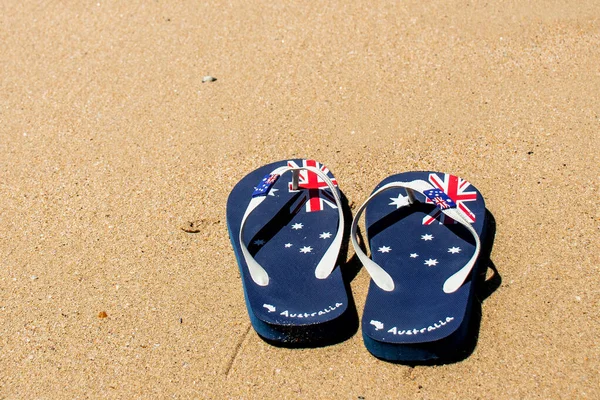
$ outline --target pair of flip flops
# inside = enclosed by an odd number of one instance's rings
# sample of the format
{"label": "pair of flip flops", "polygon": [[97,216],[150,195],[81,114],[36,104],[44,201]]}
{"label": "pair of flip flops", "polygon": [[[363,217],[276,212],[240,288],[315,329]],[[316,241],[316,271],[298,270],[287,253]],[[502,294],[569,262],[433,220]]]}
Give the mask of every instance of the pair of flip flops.
{"label": "pair of flip flops", "polygon": [[[474,278],[481,259],[481,244],[486,224],[485,204],[480,192],[467,181],[452,175],[433,172],[407,172],[391,176],[381,182],[358,210],[350,228],[350,238],[357,256],[372,278],[363,312],[362,329],[365,346],[376,358],[404,362],[441,359],[460,350],[467,341],[469,321],[474,297]],[[261,337],[272,344],[287,346],[310,346],[336,342],[352,334],[353,308],[349,306],[349,286],[337,264],[346,229],[341,193],[336,180],[327,167],[313,160],[294,159],[270,164],[251,172],[233,188],[227,203],[227,222],[231,240],[240,269],[248,312],[253,326]],[[371,251],[370,259],[358,244],[358,221],[364,210],[367,240]]]}

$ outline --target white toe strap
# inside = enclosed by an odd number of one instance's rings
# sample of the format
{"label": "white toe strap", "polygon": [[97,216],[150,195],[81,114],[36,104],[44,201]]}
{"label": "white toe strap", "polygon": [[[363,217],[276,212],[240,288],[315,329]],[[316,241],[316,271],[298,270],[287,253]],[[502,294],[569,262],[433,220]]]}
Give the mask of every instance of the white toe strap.
{"label": "white toe strap", "polygon": [[394,290],[395,286],[393,279],[383,268],[373,261],[363,252],[358,243],[357,238],[357,227],[359,219],[367,205],[371,200],[380,194],[388,190],[398,188],[405,188],[408,196],[408,204],[403,206],[408,206],[416,201],[414,196],[414,192],[418,192],[429,198],[436,196],[442,200],[440,203],[434,202],[440,209],[445,214],[467,228],[474,238],[476,245],[475,251],[471,258],[462,268],[447,279],[443,286],[444,293],[452,293],[460,288],[470,273],[476,261],[480,251],[480,240],[477,233],[463,214],[463,212],[458,210],[455,203],[447,195],[424,180],[415,180],[410,182],[392,182],[385,185],[374,192],[360,207],[357,211],[351,226],[351,240],[356,253],[377,286],[386,291],[390,291]]}
{"label": "white toe strap", "polygon": [[330,190],[334,198],[338,211],[339,221],[336,235],[331,244],[320,261],[315,270],[315,276],[319,279],[326,279],[334,269],[339,253],[342,241],[344,228],[344,222],[342,206],[340,196],[335,186],[329,177],[324,172],[317,168],[309,166],[295,167],[282,166],[274,170],[269,174],[263,178],[254,192],[242,219],[239,234],[239,240],[242,253],[247,265],[251,276],[254,282],[261,286],[265,286],[269,284],[269,278],[268,274],[262,266],[253,258],[243,240],[243,233],[246,221],[248,217],[266,198],[271,188],[279,178],[280,176],[289,171],[293,172],[292,181],[292,190],[298,190],[298,180],[300,170],[306,170],[317,174]]}

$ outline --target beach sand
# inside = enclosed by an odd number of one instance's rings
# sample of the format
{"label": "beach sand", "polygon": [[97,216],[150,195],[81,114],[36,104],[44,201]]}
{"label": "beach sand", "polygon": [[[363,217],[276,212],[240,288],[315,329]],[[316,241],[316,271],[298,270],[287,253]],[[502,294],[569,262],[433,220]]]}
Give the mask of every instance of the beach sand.
{"label": "beach sand", "polygon": [[[104,2],[2,2],[0,12],[0,398],[274,398],[385,399],[600,398],[599,290],[600,90],[600,2],[587,0],[576,2],[361,1],[271,2],[265,0],[189,3],[160,1],[119,4]],[[228,192],[244,175],[265,163],[295,157],[315,158],[330,167],[354,209],[385,176],[405,170],[437,170],[465,177],[482,192],[498,226],[491,257],[501,282],[484,298],[477,347],[461,363],[413,367],[378,361],[365,349],[360,332],[338,345],[314,349],[281,349],[264,343],[250,326],[238,270],[226,228],[225,209]],[[359,317],[362,312],[370,277],[362,269],[350,284]],[[184,232],[192,222],[199,233]],[[203,83],[208,74],[218,80]]]}

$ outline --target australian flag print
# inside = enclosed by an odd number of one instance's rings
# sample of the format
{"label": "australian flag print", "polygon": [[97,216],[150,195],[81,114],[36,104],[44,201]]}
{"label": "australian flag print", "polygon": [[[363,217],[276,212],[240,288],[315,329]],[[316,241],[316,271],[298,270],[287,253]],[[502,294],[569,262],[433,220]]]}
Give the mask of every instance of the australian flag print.
{"label": "australian flag print", "polygon": [[[281,340],[282,333],[272,332],[264,326],[310,326],[334,319],[343,313],[348,304],[345,286],[339,268],[334,268],[330,275],[320,279],[315,276],[316,267],[332,244],[337,233],[339,224],[338,209],[328,204],[330,198],[335,201],[328,187],[323,188],[324,182],[313,172],[300,173],[297,189],[290,188],[289,182],[293,180],[293,172],[287,171],[276,180],[272,175],[273,171],[285,166],[312,166],[325,173],[335,182],[334,177],[324,165],[311,160],[296,159],[279,161],[262,167],[250,173],[236,185],[229,196],[227,210],[228,225],[233,246],[238,260],[250,315],[253,325],[262,336],[274,340]],[[240,248],[240,242],[246,246],[250,255],[268,277],[267,284],[260,284],[252,278],[245,256]],[[247,215],[240,238],[240,223]],[[256,204],[252,211],[246,214],[251,204]]]}
{"label": "australian flag print", "polygon": [[440,209],[443,210],[451,208],[456,208],[456,203],[447,195],[440,189],[432,189],[424,191],[425,196],[435,205]]}
{"label": "australian flag print", "polygon": [[[454,205],[443,208],[443,201],[427,196],[426,203],[432,203],[438,206],[442,209],[449,208],[457,208],[462,211],[465,217],[469,222],[474,223],[476,219],[475,215],[469,208],[467,204],[468,203],[477,201],[477,193],[471,189],[471,184],[467,181],[454,175],[446,174],[440,175],[431,173],[428,179],[431,184],[445,195],[444,199],[448,205],[448,199],[450,199]],[[444,214],[438,209],[434,209],[430,214],[423,218],[422,225],[429,225],[437,221],[441,224],[456,224],[456,221]]]}
{"label": "australian flag print", "polygon": [[[287,183],[289,192],[301,191],[306,205],[306,212],[315,212],[322,211],[326,205],[332,208],[337,208],[334,198],[325,182],[314,172],[306,170],[302,170],[299,174],[299,180],[298,189],[294,190],[292,182]],[[302,167],[312,167],[318,169],[325,174],[329,174],[329,169],[324,165],[313,160],[302,160]],[[301,167],[294,161],[288,161],[287,166],[295,168]],[[337,187],[337,180],[330,176],[333,185]]]}
{"label": "australian flag print", "polygon": [[[373,339],[389,342],[415,342],[436,340],[447,335],[459,326],[462,316],[451,308],[442,306],[448,302],[449,296],[454,300],[467,294],[460,290],[448,296],[443,290],[445,281],[464,266],[475,252],[475,242],[472,235],[464,226],[446,218],[440,209],[461,208],[467,209],[473,222],[486,211],[478,192],[467,182],[453,175],[421,172],[407,172],[384,180],[379,187],[395,181],[409,182],[415,180],[429,180],[436,188],[426,191],[426,197],[416,192],[417,202],[408,206],[406,191],[401,188],[389,190],[374,198],[367,207],[365,214],[367,233],[372,259],[391,275],[395,285],[394,291],[387,294],[380,290],[372,289],[368,295],[371,299],[365,307],[363,325]],[[388,302],[392,304],[401,304],[405,307],[385,307]],[[481,231],[481,222],[477,220],[473,227]]]}
{"label": "australian flag print", "polygon": [[[316,283],[327,286],[329,280],[320,280],[315,278],[315,269],[336,236],[339,221],[337,207],[331,191],[316,173],[309,171],[300,171],[298,190],[292,188],[292,172],[287,172],[278,179],[274,179],[268,174],[255,184],[255,191],[266,198],[248,217],[243,237],[250,253],[269,275],[268,291],[276,298],[285,299],[285,304],[280,300],[270,300],[261,295],[250,298],[261,299],[262,303],[253,305],[255,313],[260,313],[265,319],[274,321],[289,321],[292,315],[302,315],[304,323],[330,317],[330,313],[341,313],[345,307],[347,301],[335,293],[307,294]],[[324,165],[312,160],[287,160],[287,166],[309,166],[317,168],[327,175],[336,185],[335,179]],[[263,292],[267,289],[248,284],[249,293],[256,290]],[[293,285],[281,283],[294,281]]]}
{"label": "australian flag print", "polygon": [[267,174],[255,189],[251,197],[266,196],[279,177],[279,175],[275,174]]}
{"label": "australian flag print", "polygon": [[[274,241],[278,242],[277,246],[285,251],[289,255],[294,252],[308,260],[313,258],[318,262],[330,244],[337,232],[337,214],[335,200],[326,183],[315,173],[311,171],[303,170],[299,172],[299,183],[297,191],[292,188],[292,173],[288,172],[290,182],[277,183],[279,176],[269,174],[263,178],[253,193],[253,197],[270,194],[267,199],[271,204],[268,208],[278,210],[277,214],[259,231],[250,238],[248,247],[251,253],[263,253],[262,249],[268,242],[270,247],[275,245]],[[286,162],[289,167],[307,166],[317,168],[329,176],[333,184],[337,187],[337,182],[326,166],[313,160],[302,160],[301,165],[294,160]],[[321,219],[330,220],[334,223],[325,223]],[[283,191],[287,192],[283,197]]]}

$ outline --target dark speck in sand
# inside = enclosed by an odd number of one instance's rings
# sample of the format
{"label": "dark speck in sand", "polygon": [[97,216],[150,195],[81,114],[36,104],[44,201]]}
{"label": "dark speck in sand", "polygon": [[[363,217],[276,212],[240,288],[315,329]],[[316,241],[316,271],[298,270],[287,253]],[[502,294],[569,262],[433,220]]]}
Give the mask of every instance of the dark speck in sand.
{"label": "dark speck in sand", "polygon": [[198,220],[194,221],[189,221],[183,224],[181,227],[182,230],[187,233],[199,233],[201,230],[202,221]]}

